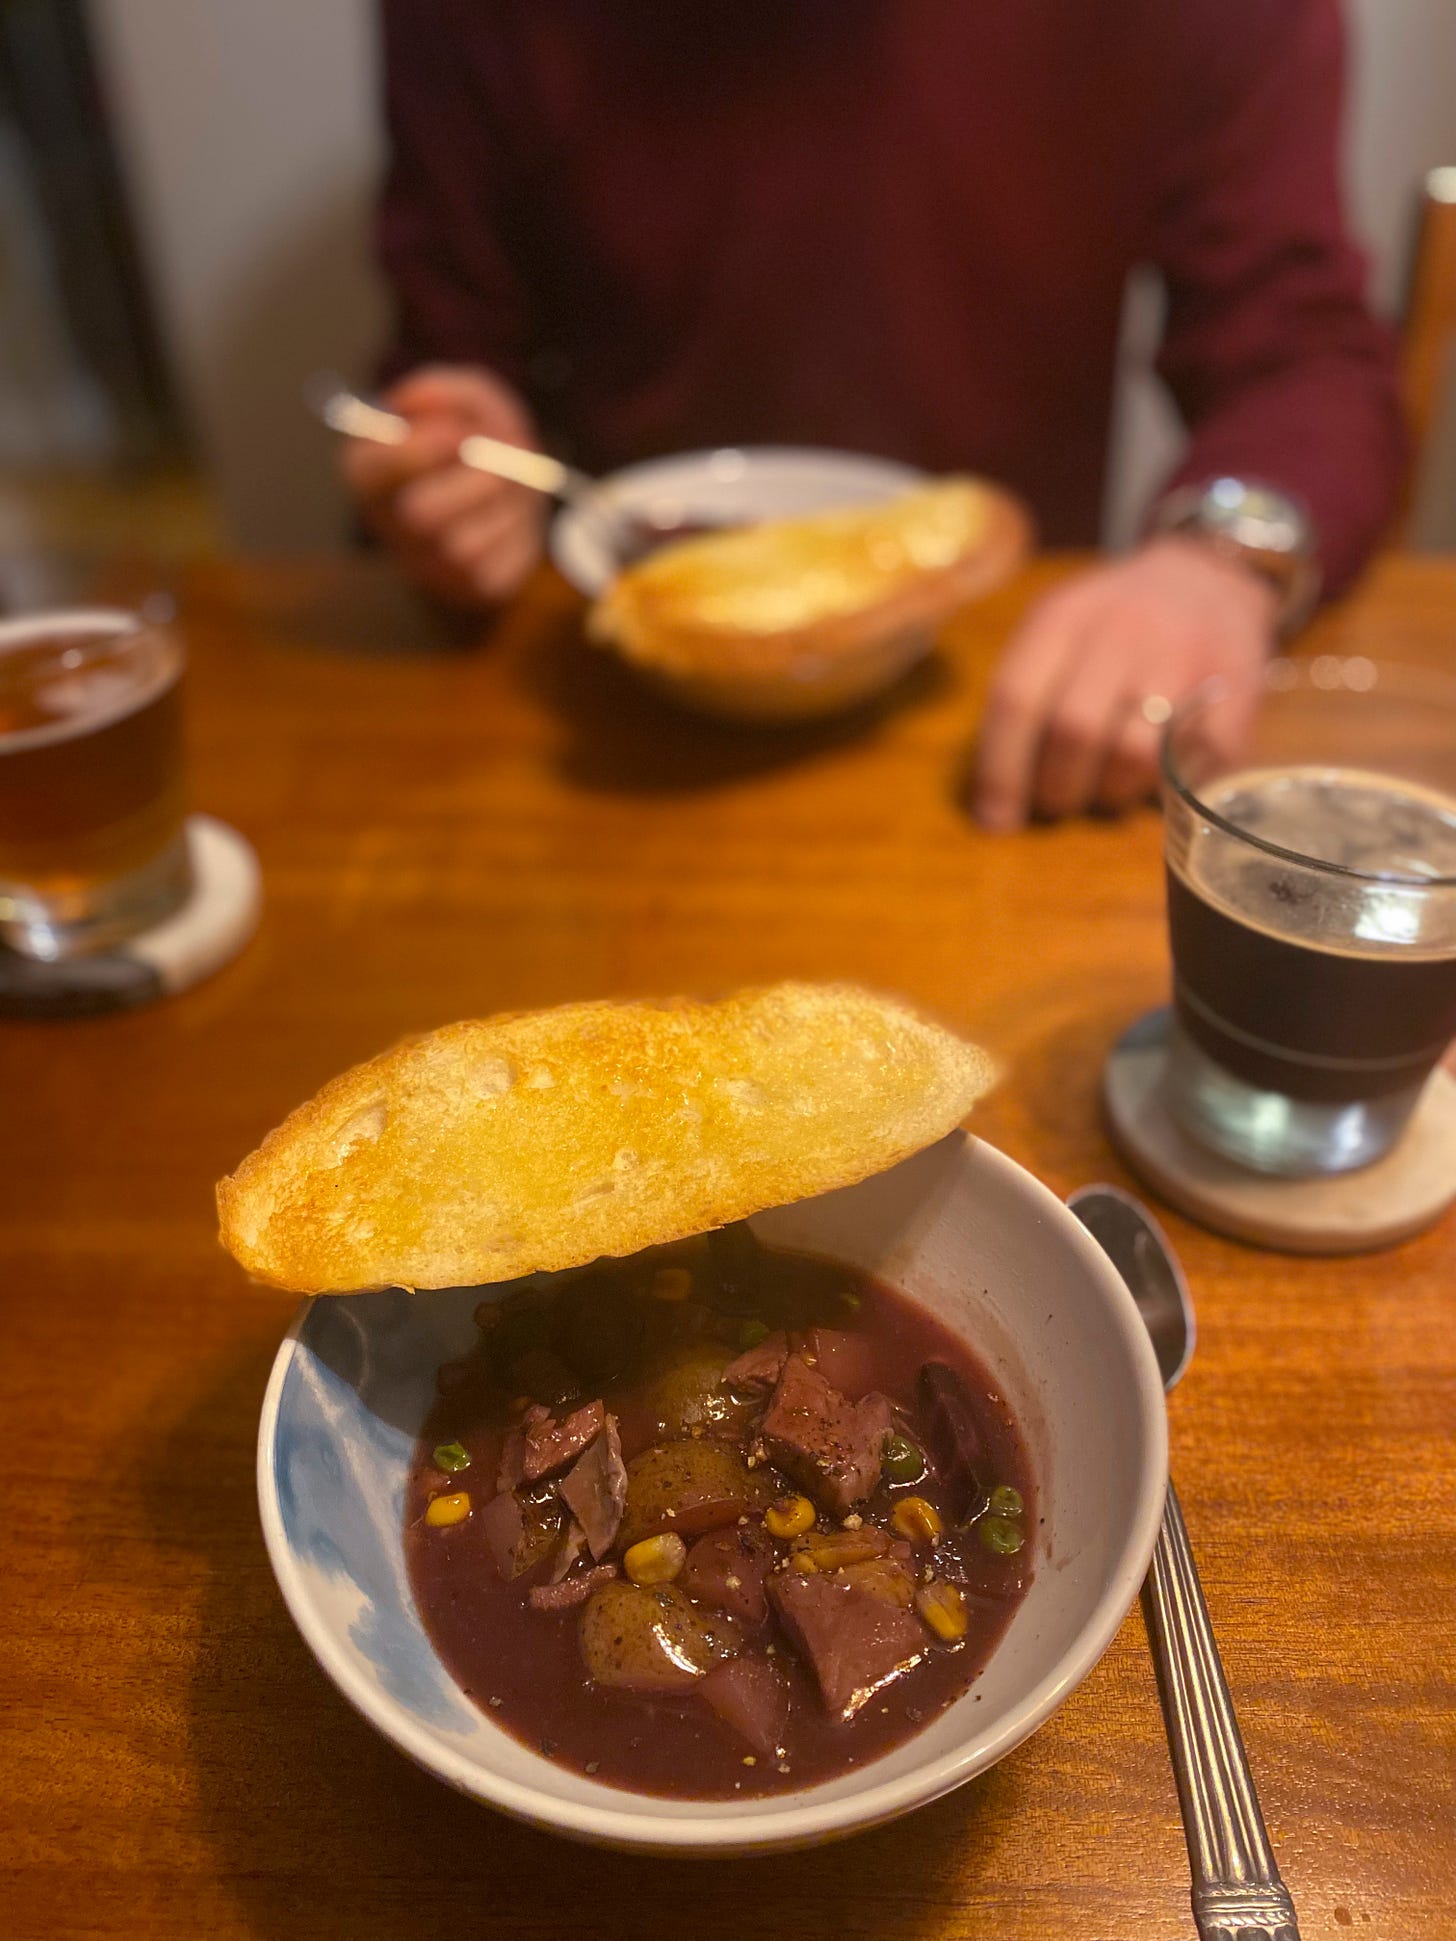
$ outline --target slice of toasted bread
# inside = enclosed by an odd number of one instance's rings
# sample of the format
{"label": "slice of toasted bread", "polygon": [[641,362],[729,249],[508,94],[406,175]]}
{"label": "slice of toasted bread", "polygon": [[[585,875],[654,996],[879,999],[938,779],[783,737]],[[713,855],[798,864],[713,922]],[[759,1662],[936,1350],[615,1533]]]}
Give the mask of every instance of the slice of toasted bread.
{"label": "slice of toasted bread", "polygon": [[1002,580],[1023,558],[1031,540],[1029,522],[1016,501],[998,487],[970,478],[951,478],[919,488],[885,504],[775,521],[669,544],[620,574],[595,605],[590,630],[634,662],[675,671],[760,672],[798,656],[824,659],[853,653],[887,633],[935,627],[961,605]]}
{"label": "slice of toasted bread", "polygon": [[855,1182],[921,1149],[956,1126],[994,1079],[990,1057],[897,1003],[851,986],[787,983],[714,1001],[594,1002],[452,1025],[400,1045],[339,1076],[268,1136],[217,1189],[222,1243],[257,1280],[303,1292],[470,1285],[569,1267],[699,1233],[770,1207]]}

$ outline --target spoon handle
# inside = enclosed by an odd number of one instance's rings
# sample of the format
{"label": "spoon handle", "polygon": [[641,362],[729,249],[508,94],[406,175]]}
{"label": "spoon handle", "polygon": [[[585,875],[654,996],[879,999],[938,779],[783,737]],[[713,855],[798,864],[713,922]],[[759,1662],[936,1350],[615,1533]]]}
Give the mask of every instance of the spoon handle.
{"label": "spoon handle", "polygon": [[1144,1604],[1193,1876],[1192,1910],[1203,1941],[1300,1941],[1294,1906],[1273,1858],[1177,1496],[1169,1480],[1160,1533],[1144,1590]]}

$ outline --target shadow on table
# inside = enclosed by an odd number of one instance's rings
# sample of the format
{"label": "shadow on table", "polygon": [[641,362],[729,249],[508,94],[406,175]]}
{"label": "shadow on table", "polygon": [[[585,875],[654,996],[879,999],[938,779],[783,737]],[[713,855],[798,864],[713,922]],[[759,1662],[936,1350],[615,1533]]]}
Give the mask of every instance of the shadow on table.
{"label": "shadow on table", "polygon": [[586,643],[576,610],[566,610],[519,655],[514,672],[535,699],[557,716],[568,734],[555,759],[564,779],[578,787],[609,794],[669,795],[705,790],[807,761],[876,732],[892,717],[940,696],[951,678],[944,656],[934,655],[918,664],[882,697],[840,717],[794,726],[761,728],[718,721],[681,708],[655,693],[615,657]]}
{"label": "shadow on table", "polygon": [[[291,1623],[269,1572],[253,1501],[251,1445],[272,1348],[251,1350],[218,1367],[184,1414],[159,1430],[139,1481],[151,1537],[168,1554],[190,1553],[202,1586],[198,1645],[184,1704],[196,1824],[247,1932],[276,1941],[462,1941],[471,1936],[565,1936],[587,1941],[635,1941],[654,1928],[688,1941],[742,1941],[747,1931],[805,1941],[917,1941],[944,1933],[947,1907],[984,1883],[996,1892],[1000,1827],[1014,1812],[1015,1770],[1002,1766],[915,1816],[913,1838],[901,1825],[805,1854],[748,1862],[652,1860],[597,1851],[521,1827],[459,1796],[411,1766],[355,1715],[318,1670]],[[187,1489],[178,1479],[197,1475],[198,1450],[226,1451],[231,1459]]]}

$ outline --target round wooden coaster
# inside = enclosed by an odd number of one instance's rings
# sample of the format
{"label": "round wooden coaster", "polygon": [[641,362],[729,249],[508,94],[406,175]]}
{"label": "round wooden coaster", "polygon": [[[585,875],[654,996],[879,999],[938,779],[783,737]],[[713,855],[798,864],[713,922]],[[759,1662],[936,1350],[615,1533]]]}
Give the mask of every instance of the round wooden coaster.
{"label": "round wooden coaster", "polygon": [[117,949],[56,964],[39,963],[0,946],[0,1016],[61,1019],[135,1007],[200,983],[240,952],[256,930],[261,908],[261,874],[254,850],[236,830],[208,815],[193,815],[186,822],[195,887],[186,904],[170,918]]}
{"label": "round wooden coaster", "polygon": [[1103,1102],[1110,1132],[1126,1163],[1172,1206],[1209,1229],[1277,1251],[1319,1256],[1385,1249],[1426,1229],[1456,1200],[1456,1081],[1439,1067],[1432,1077],[1400,1142],[1384,1158],[1355,1172],[1304,1180],[1259,1175],[1197,1145],[1171,1117],[1162,1095],[1170,1014],[1165,1008],[1138,1019],[1112,1050],[1103,1074]]}

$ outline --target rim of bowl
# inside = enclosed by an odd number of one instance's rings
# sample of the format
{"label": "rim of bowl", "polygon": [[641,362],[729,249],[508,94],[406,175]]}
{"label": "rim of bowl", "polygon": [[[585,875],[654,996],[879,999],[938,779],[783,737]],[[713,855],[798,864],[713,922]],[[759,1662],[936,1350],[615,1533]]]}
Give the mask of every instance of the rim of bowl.
{"label": "rim of bowl", "polygon": [[[603,475],[596,483],[606,496],[624,492],[628,499],[666,473],[683,468],[696,469],[711,476],[714,463],[728,457],[744,460],[749,468],[763,462],[826,466],[838,474],[874,470],[885,474],[888,489],[910,490],[929,476],[922,469],[888,457],[834,447],[785,444],[728,444],[663,454],[635,461]],[[570,557],[574,536],[583,528],[579,513],[571,504],[562,505],[550,520],[547,537],[548,556],[567,582],[588,598],[596,597],[612,577],[609,565],[601,573],[578,574]]]}
{"label": "rim of bowl", "polygon": [[767,1852],[868,1829],[935,1800],[997,1763],[1032,1735],[1094,1669],[1120,1628],[1146,1575],[1162,1517],[1167,1471],[1167,1405],[1151,1342],[1130,1292],[1107,1256],[1056,1195],[1030,1172],[984,1141],[971,1137],[979,1157],[1044,1205],[1050,1218],[1065,1221],[1069,1240],[1108,1297],[1109,1319],[1130,1357],[1151,1484],[1133,1514],[1114,1570],[1072,1649],[1007,1715],[1000,1728],[898,1779],[870,1786],[847,1798],[730,1818],[720,1813],[721,1801],[703,1800],[698,1818],[671,1818],[653,1812],[654,1796],[604,1786],[602,1805],[568,1802],[542,1788],[510,1780],[429,1739],[400,1702],[363,1677],[335,1649],[332,1637],[303,1588],[283,1532],[273,1455],[281,1391],[312,1305],[307,1297],[294,1316],[273,1363],[260,1416],[257,1455],[257,1479],[261,1524],[273,1574],[294,1623],[322,1669],[353,1708],[416,1764],[463,1793],[536,1827],[619,1848],[671,1853]]}

